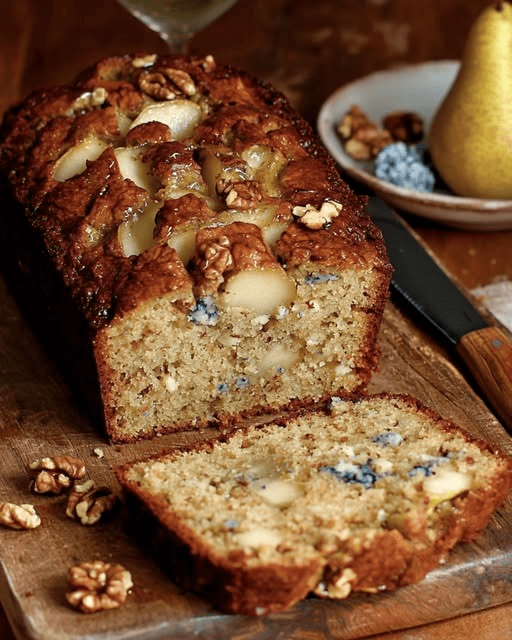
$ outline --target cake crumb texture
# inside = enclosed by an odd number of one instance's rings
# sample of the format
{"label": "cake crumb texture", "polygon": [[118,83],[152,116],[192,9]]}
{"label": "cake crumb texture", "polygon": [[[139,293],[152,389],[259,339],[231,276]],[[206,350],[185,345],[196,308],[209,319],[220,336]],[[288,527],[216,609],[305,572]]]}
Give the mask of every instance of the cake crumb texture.
{"label": "cake crumb texture", "polygon": [[[374,593],[417,582],[431,569],[438,565],[456,543],[473,540],[508,494],[512,483],[512,459],[471,437],[411,397],[383,394],[356,401],[334,400],[329,411],[308,412],[285,423],[240,429],[220,440],[125,465],[116,472],[128,495],[147,509],[169,537],[156,536],[164,543],[158,546],[158,561],[169,565],[177,580],[207,595],[224,611],[256,615],[284,609],[311,593],[319,597],[341,599],[356,591]],[[147,517],[143,519],[142,536],[147,544],[150,539]]]}

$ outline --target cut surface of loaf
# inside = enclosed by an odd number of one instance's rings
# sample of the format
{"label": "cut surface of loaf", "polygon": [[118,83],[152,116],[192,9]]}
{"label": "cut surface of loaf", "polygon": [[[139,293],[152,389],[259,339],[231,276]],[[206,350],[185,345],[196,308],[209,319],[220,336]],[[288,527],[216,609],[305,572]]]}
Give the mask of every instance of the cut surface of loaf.
{"label": "cut surface of loaf", "polygon": [[305,123],[277,91],[242,72],[215,63],[212,58],[168,57],[128,55],[102,60],[68,86],[37,91],[6,114],[0,133],[0,171],[76,305],[88,324],[108,432],[112,441],[127,441],[214,422],[231,423],[243,416],[296,408],[327,399],[334,394],[353,397],[363,392],[379,361],[378,332],[390,278],[390,267],[381,235],[364,212],[364,203],[340,178],[333,163]]}
{"label": "cut surface of loaf", "polygon": [[285,609],[312,592],[320,597],[345,598],[353,591],[375,592],[417,582],[446,556],[455,543],[474,539],[509,492],[512,481],[512,459],[474,439],[409,396],[383,394],[354,402],[335,399],[330,411],[310,412],[280,424],[243,428],[222,439],[184,450],[177,450],[117,468],[118,478],[135,506],[133,513],[142,543],[157,547],[158,561],[168,567],[177,581],[208,596],[216,606],[226,611],[257,615]]}

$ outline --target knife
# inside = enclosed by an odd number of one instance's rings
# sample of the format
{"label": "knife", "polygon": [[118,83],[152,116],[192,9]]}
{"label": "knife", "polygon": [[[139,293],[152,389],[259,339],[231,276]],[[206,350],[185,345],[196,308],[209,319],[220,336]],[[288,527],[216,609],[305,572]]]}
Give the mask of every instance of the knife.
{"label": "knife", "polygon": [[512,430],[512,339],[504,330],[488,323],[450,279],[402,222],[396,213],[381,198],[371,197],[367,209],[369,214],[382,231],[394,272],[391,285],[424,317],[435,327],[454,348],[465,364],[484,395],[502,421]]}

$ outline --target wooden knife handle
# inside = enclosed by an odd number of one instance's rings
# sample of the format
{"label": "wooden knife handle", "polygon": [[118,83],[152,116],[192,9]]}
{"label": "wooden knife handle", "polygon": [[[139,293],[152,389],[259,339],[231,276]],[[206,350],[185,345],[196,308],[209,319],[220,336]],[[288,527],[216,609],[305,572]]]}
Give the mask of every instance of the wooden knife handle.
{"label": "wooden knife handle", "polygon": [[465,335],[460,339],[456,347],[457,351],[465,363],[491,405],[507,427],[512,431],[512,339],[498,327],[492,326],[476,330]]}

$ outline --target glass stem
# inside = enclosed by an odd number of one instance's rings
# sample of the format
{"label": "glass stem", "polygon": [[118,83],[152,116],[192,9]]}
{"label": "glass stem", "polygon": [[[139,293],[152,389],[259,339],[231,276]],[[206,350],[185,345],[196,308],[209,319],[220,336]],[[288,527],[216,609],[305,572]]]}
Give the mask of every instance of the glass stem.
{"label": "glass stem", "polygon": [[162,38],[166,43],[168,47],[171,54],[180,55],[185,55],[189,53],[189,44],[192,34],[186,33],[172,32],[174,33],[162,33],[160,34]]}

